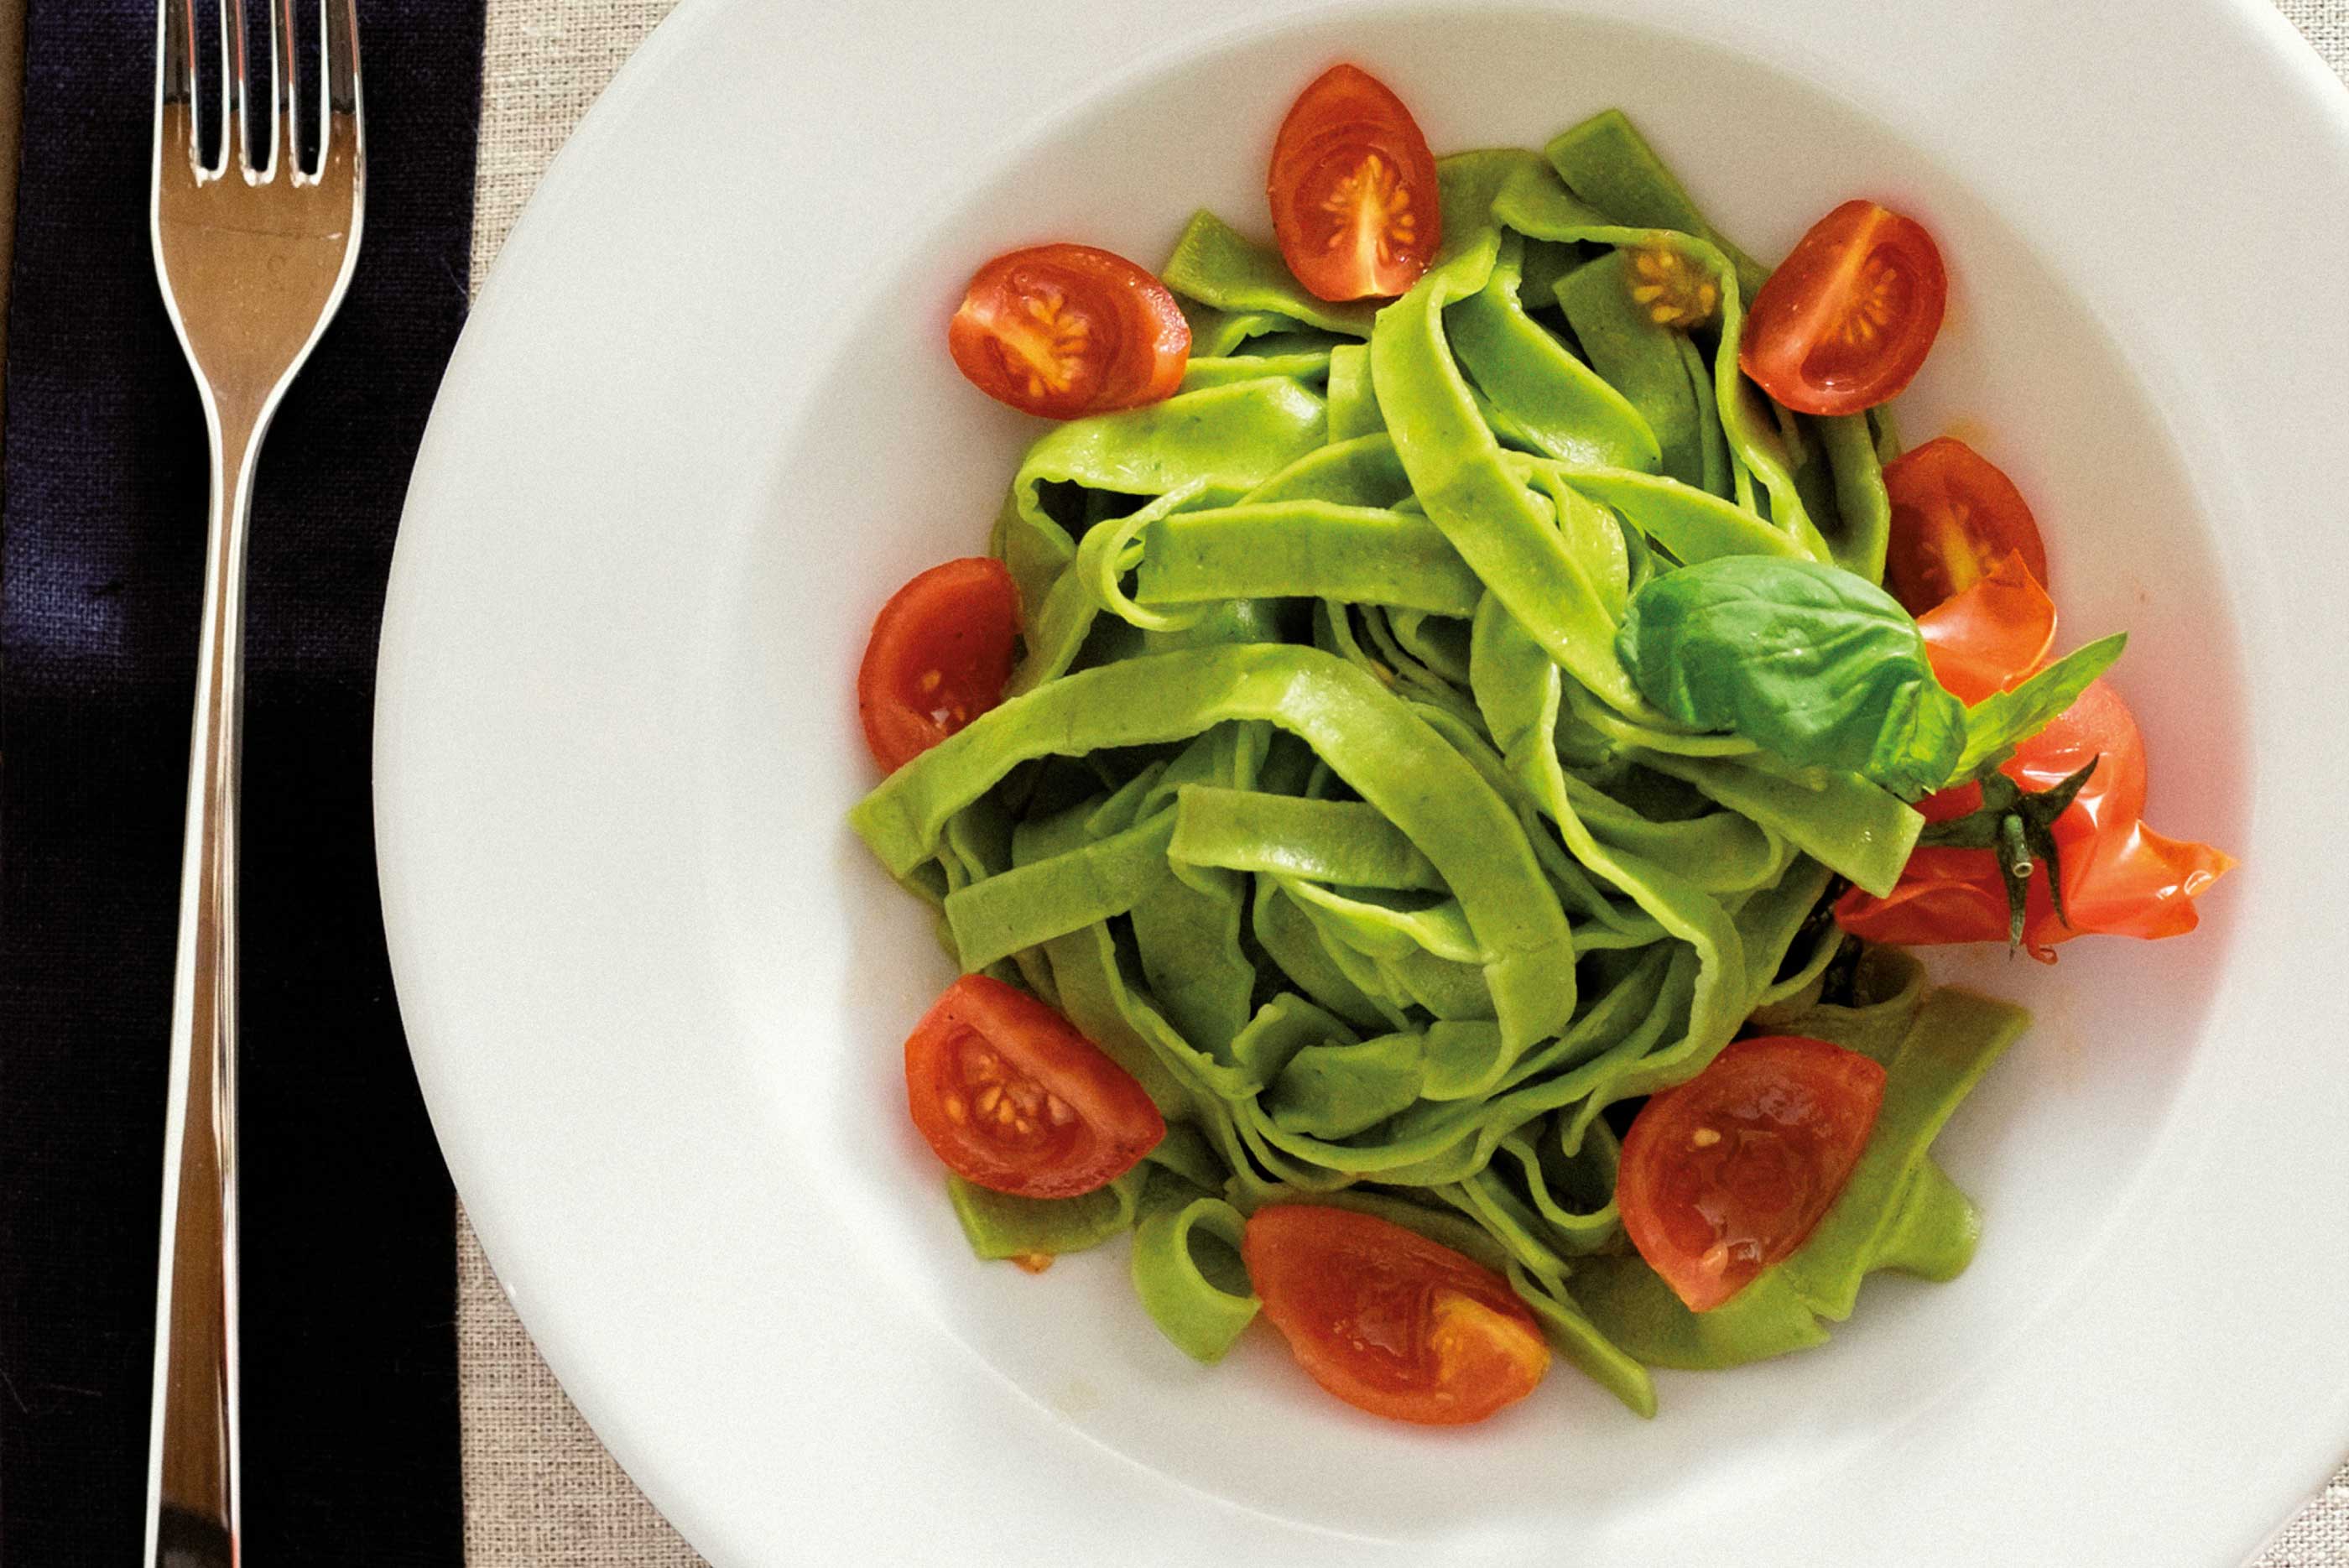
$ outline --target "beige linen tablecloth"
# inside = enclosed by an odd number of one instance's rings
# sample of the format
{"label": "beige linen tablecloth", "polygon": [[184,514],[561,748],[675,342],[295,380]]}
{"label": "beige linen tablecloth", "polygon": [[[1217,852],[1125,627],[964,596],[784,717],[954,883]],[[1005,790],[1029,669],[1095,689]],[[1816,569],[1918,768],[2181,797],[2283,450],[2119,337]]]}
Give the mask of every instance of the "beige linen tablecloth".
{"label": "beige linen tablecloth", "polygon": [[[469,1568],[697,1568],[702,1561],[667,1524],[607,1454],[555,1383],[507,1303],[460,1213],[459,1326]],[[476,288],[545,167],[605,82],[676,0],[489,0],[472,277]],[[2277,1537],[2255,1568],[2349,1568],[2349,1467]],[[2334,67],[2349,80],[2349,0],[2276,0]]]}

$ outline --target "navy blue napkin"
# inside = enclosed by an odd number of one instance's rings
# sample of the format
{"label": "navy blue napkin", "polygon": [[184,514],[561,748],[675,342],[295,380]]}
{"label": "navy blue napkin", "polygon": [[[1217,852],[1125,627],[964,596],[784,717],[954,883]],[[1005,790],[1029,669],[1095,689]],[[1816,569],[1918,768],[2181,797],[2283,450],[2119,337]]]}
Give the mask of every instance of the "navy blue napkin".
{"label": "navy blue napkin", "polygon": [[[200,409],[156,293],[147,227],[154,0],[35,0],[27,26],[23,159],[6,369],[5,554],[0,556],[0,1568],[135,1563],[141,1532],[168,1010],[207,481]],[[365,243],[347,302],[277,418],[264,452],[252,534],[243,821],[242,1131],[244,1490],[250,1561],[277,1564],[453,1564],[461,1561],[450,1189],[418,1096],[384,959],[369,819],[369,723],[378,617],[398,511],[425,415],[465,311],[483,18],[479,0],[364,0],[360,6],[369,162]]]}

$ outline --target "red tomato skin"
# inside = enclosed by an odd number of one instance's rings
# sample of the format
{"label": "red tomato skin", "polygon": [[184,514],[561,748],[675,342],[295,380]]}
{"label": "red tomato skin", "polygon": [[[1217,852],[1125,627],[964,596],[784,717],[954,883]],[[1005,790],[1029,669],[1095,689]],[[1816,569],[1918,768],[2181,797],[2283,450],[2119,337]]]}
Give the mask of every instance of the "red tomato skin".
{"label": "red tomato skin", "polygon": [[1617,1194],[1627,1237],[1692,1311],[1702,1313],[1727,1302],[1761,1272],[1796,1251],[1839,1195],[1861,1156],[1881,1105],[1886,1075],[1882,1065],[1857,1053],[1806,1036],[1767,1036],[1733,1042],[1695,1078],[1651,1096],[1640,1111],[1622,1144]]}
{"label": "red tomato skin", "polygon": [[[2183,934],[2199,923],[2195,900],[2236,863],[2209,845],[2167,838],[2142,823],[2148,770],[2141,731],[2119,694],[2100,679],[2040,734],[2023,742],[2001,771],[2030,791],[2044,791],[2096,758],[2097,766],[2073,804],[2054,824],[2069,923],[2057,919],[2044,875],[2035,875],[2026,893],[2023,945],[2036,957],[2052,961],[2054,946],[2083,934],[2114,934],[2150,940]],[[1847,933],[1869,940],[1909,946],[2008,940],[2010,917],[2003,886],[1989,850],[1923,848],[1914,851],[1893,894],[1880,899],[1853,888],[1836,904],[1837,923]],[[1971,784],[1928,797],[1919,808],[1931,821],[1961,815],[1980,805],[1980,786]]]}
{"label": "red tomato skin", "polygon": [[[1166,1130],[1163,1116],[1138,1082],[1052,1008],[1012,987],[985,975],[966,975],[949,986],[909,1035],[904,1051],[909,1109],[916,1127],[945,1164],[968,1180],[994,1190],[1031,1198],[1066,1198],[1095,1190],[1129,1170],[1161,1142]],[[989,1086],[1001,1091],[996,1102],[987,1100]]]}
{"label": "red tomato skin", "polygon": [[948,327],[948,351],[967,379],[992,398],[1030,414],[1063,420],[1159,401],[1177,390],[1187,363],[1190,329],[1171,293],[1150,272],[1112,253],[1076,244],[1053,244],[1004,253],[978,268]]}
{"label": "red tomato skin", "polygon": [[992,558],[972,557],[947,562],[913,577],[887,600],[876,618],[860,665],[857,686],[860,718],[868,746],[883,771],[893,772],[999,703],[1013,665],[1019,620],[1019,592],[1006,566]]}
{"label": "red tomato skin", "polygon": [[2054,607],[2020,552],[2011,552],[1971,585],[1935,605],[1917,618],[1933,673],[1945,688],[1969,705],[2019,683],[2044,661],[2058,627]]}
{"label": "red tomato skin", "polygon": [[1940,328],[1946,306],[1947,277],[1938,247],[1922,225],[1870,201],[1845,202],[1811,228],[1758,292],[1741,330],[1739,358],[1743,371],[1781,404],[1800,412],[1829,416],[1857,412],[1897,397],[1920,368]]}
{"label": "red tomato skin", "polygon": [[1885,467],[1883,476],[1891,510],[1890,539],[1886,564],[1886,587],[1914,615],[1922,616],[1992,569],[2010,554],[2019,554],[2031,576],[2044,587],[2049,581],[2044,542],[2031,509],[2009,477],[1971,448],[1952,437],[1940,437],[1902,455]]}
{"label": "red tomato skin", "polygon": [[1327,1392],[1371,1414],[1420,1425],[1460,1425],[1483,1420],[1531,1391],[1548,1367],[1549,1350],[1529,1309],[1502,1277],[1460,1253],[1383,1219],[1327,1205],[1283,1204],[1261,1208],[1247,1221],[1241,1253],[1266,1318],[1285,1338],[1300,1365]]}
{"label": "red tomato skin", "polygon": [[[1292,106],[1278,132],[1268,176],[1268,191],[1277,241],[1292,275],[1315,296],[1333,302],[1402,295],[1423,275],[1442,243],[1442,219],[1435,161],[1423,135],[1406,106],[1382,82],[1351,64],[1339,64],[1308,86]],[[1344,228],[1326,202],[1344,203],[1348,189],[1361,190],[1365,184],[1384,192],[1392,221],[1369,248],[1332,241]]]}

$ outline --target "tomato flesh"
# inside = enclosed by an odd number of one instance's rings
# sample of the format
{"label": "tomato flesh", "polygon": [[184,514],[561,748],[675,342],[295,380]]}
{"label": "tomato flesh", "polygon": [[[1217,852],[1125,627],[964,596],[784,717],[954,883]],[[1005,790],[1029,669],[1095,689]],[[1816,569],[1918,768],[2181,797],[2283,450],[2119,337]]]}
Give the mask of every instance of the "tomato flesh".
{"label": "tomato flesh", "polygon": [[1721,288],[1717,279],[1675,245],[1659,244],[1638,245],[1630,250],[1630,292],[1633,304],[1658,326],[1683,332],[1710,324],[1720,314]]}
{"label": "tomato flesh", "polygon": [[1381,1417],[1424,1425],[1458,1425],[1482,1420],[1529,1393],[1547,1370],[1551,1352],[1529,1310],[1502,1277],[1458,1252],[1384,1219],[1329,1206],[1283,1203],[1260,1209],[1247,1221],[1241,1254],[1267,1319],[1281,1333],[1299,1364],[1323,1388],[1350,1405]]}
{"label": "tomato flesh", "polygon": [[1009,985],[984,975],[966,975],[947,989],[906,1041],[905,1057],[909,1108],[916,1127],[941,1159],[966,1179],[998,1191],[1035,1198],[1069,1198],[1097,1189],[1124,1173],[1159,1144],[1166,1132],[1163,1116],[1138,1082],[1050,1007]]}
{"label": "tomato flesh", "polygon": [[2044,544],[2030,507],[2007,475],[1965,443],[1943,436],[1902,455],[1885,467],[1883,477],[1892,512],[1886,566],[1886,587],[1914,615],[1922,616],[1947,598],[1971,587],[2008,556],[2019,554],[2030,576],[2044,587],[2049,580]]}
{"label": "tomato flesh", "polygon": [[1019,628],[1019,596],[1007,567],[989,557],[952,560],[919,574],[891,597],[877,617],[860,666],[857,686],[860,716],[869,749],[884,771],[894,771],[999,704],[1014,662]]}
{"label": "tomato flesh", "polygon": [[1938,247],[1922,225],[1870,201],[1845,202],[1811,228],[1758,292],[1742,329],[1739,357],[1744,373],[1786,408],[1816,415],[1847,414],[1887,401],[1905,388],[1922,364],[1942,323],[1948,282]]}
{"label": "tomato flesh", "polygon": [[[2143,824],[2148,767],[2141,731],[2119,694],[2100,679],[2041,733],[2022,743],[2002,771],[2029,791],[2044,791],[2095,760],[2096,766],[2073,803],[2053,824],[2068,921],[2057,918],[2043,867],[2027,888],[2023,944],[2035,957],[2052,961],[2054,946],[2081,934],[2116,934],[2150,940],[2182,934],[2199,923],[2195,901],[2236,863],[2209,845],[2168,838]],[[1929,847],[1914,850],[1893,893],[1880,899],[1853,888],[1836,905],[1836,919],[1846,931],[1868,940],[1915,946],[2009,940],[2010,918],[2006,893],[1991,850]],[[1960,816],[1980,806],[1980,786],[1970,784],[1928,797],[1918,807],[1930,821]]]}
{"label": "tomato flesh", "polygon": [[1315,296],[1330,301],[1400,296],[1423,273],[1441,244],[1442,222],[1434,160],[1416,122],[1400,99],[1374,77],[1350,64],[1340,64],[1315,79],[1296,100],[1278,131],[1267,182],[1277,241],[1292,275]]}
{"label": "tomato flesh", "polygon": [[988,262],[976,273],[948,327],[949,353],[967,379],[989,396],[1026,412],[1061,420],[1160,400],[1176,391],[1188,361],[1190,329],[1171,293],[1148,271],[1122,257],[1091,246],[1056,244],[1009,252]]}
{"label": "tomato flesh", "polygon": [[1857,1053],[1805,1036],[1769,1036],[1733,1042],[1693,1079],[1649,1098],[1623,1139],[1617,1196],[1627,1234],[1640,1253],[1692,1311],[1705,1312],[1728,1301],[1761,1272],[1797,1250],[1842,1190],[1867,1144],[1883,1097],[1884,1067]]}
{"label": "tomato flesh", "polygon": [[[2026,885],[2023,944],[2033,956],[2052,962],[2057,944],[2082,934],[2114,934],[2156,939],[2185,933],[2199,923],[2196,900],[2235,864],[2231,857],[2206,844],[2168,838],[2143,823],[2148,766],[2142,735],[2130,710],[2111,686],[2099,679],[2042,732],[2021,743],[2001,771],[2028,792],[2044,792],[2094,762],[2095,768],[2069,807],[2051,826],[2063,895],[2061,918],[2043,864]],[[2039,667],[2054,639],[2054,609],[2017,550],[1919,620],[1937,679],[1969,702],[2013,685]],[[1992,850],[1930,846],[1914,850],[1893,892],[1880,898],[1852,888],[1838,900],[1834,914],[1843,930],[1865,940],[1911,946],[2010,940],[2011,916],[2005,884]],[[1982,803],[1979,785],[1969,784],[1924,798],[1917,808],[1930,822],[1967,815]]]}
{"label": "tomato flesh", "polygon": [[2054,607],[2019,553],[2011,553],[1971,584],[1920,616],[1918,622],[1933,673],[1944,688],[1970,705],[2020,682],[2041,665],[2052,646],[2057,624]]}

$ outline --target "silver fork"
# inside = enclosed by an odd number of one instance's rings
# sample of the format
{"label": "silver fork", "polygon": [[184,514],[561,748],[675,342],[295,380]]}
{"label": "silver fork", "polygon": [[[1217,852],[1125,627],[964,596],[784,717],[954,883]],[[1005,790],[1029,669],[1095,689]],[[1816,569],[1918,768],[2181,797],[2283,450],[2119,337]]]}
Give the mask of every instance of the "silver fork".
{"label": "silver fork", "polygon": [[[291,0],[272,0],[266,151],[255,165],[249,130],[254,112],[241,0],[160,0],[150,228],[160,292],[201,392],[212,456],[208,535],[171,1013],[145,1550],[148,1568],[229,1568],[240,1560],[240,1508],[235,1118],[237,843],[246,528],[259,449],[277,404],[341,302],[359,248],[365,159],[354,0],[319,0],[316,167],[303,168]],[[210,8],[217,24],[222,105],[202,103],[196,78],[200,40],[193,3]],[[199,130],[214,117],[220,151],[207,164]]]}

